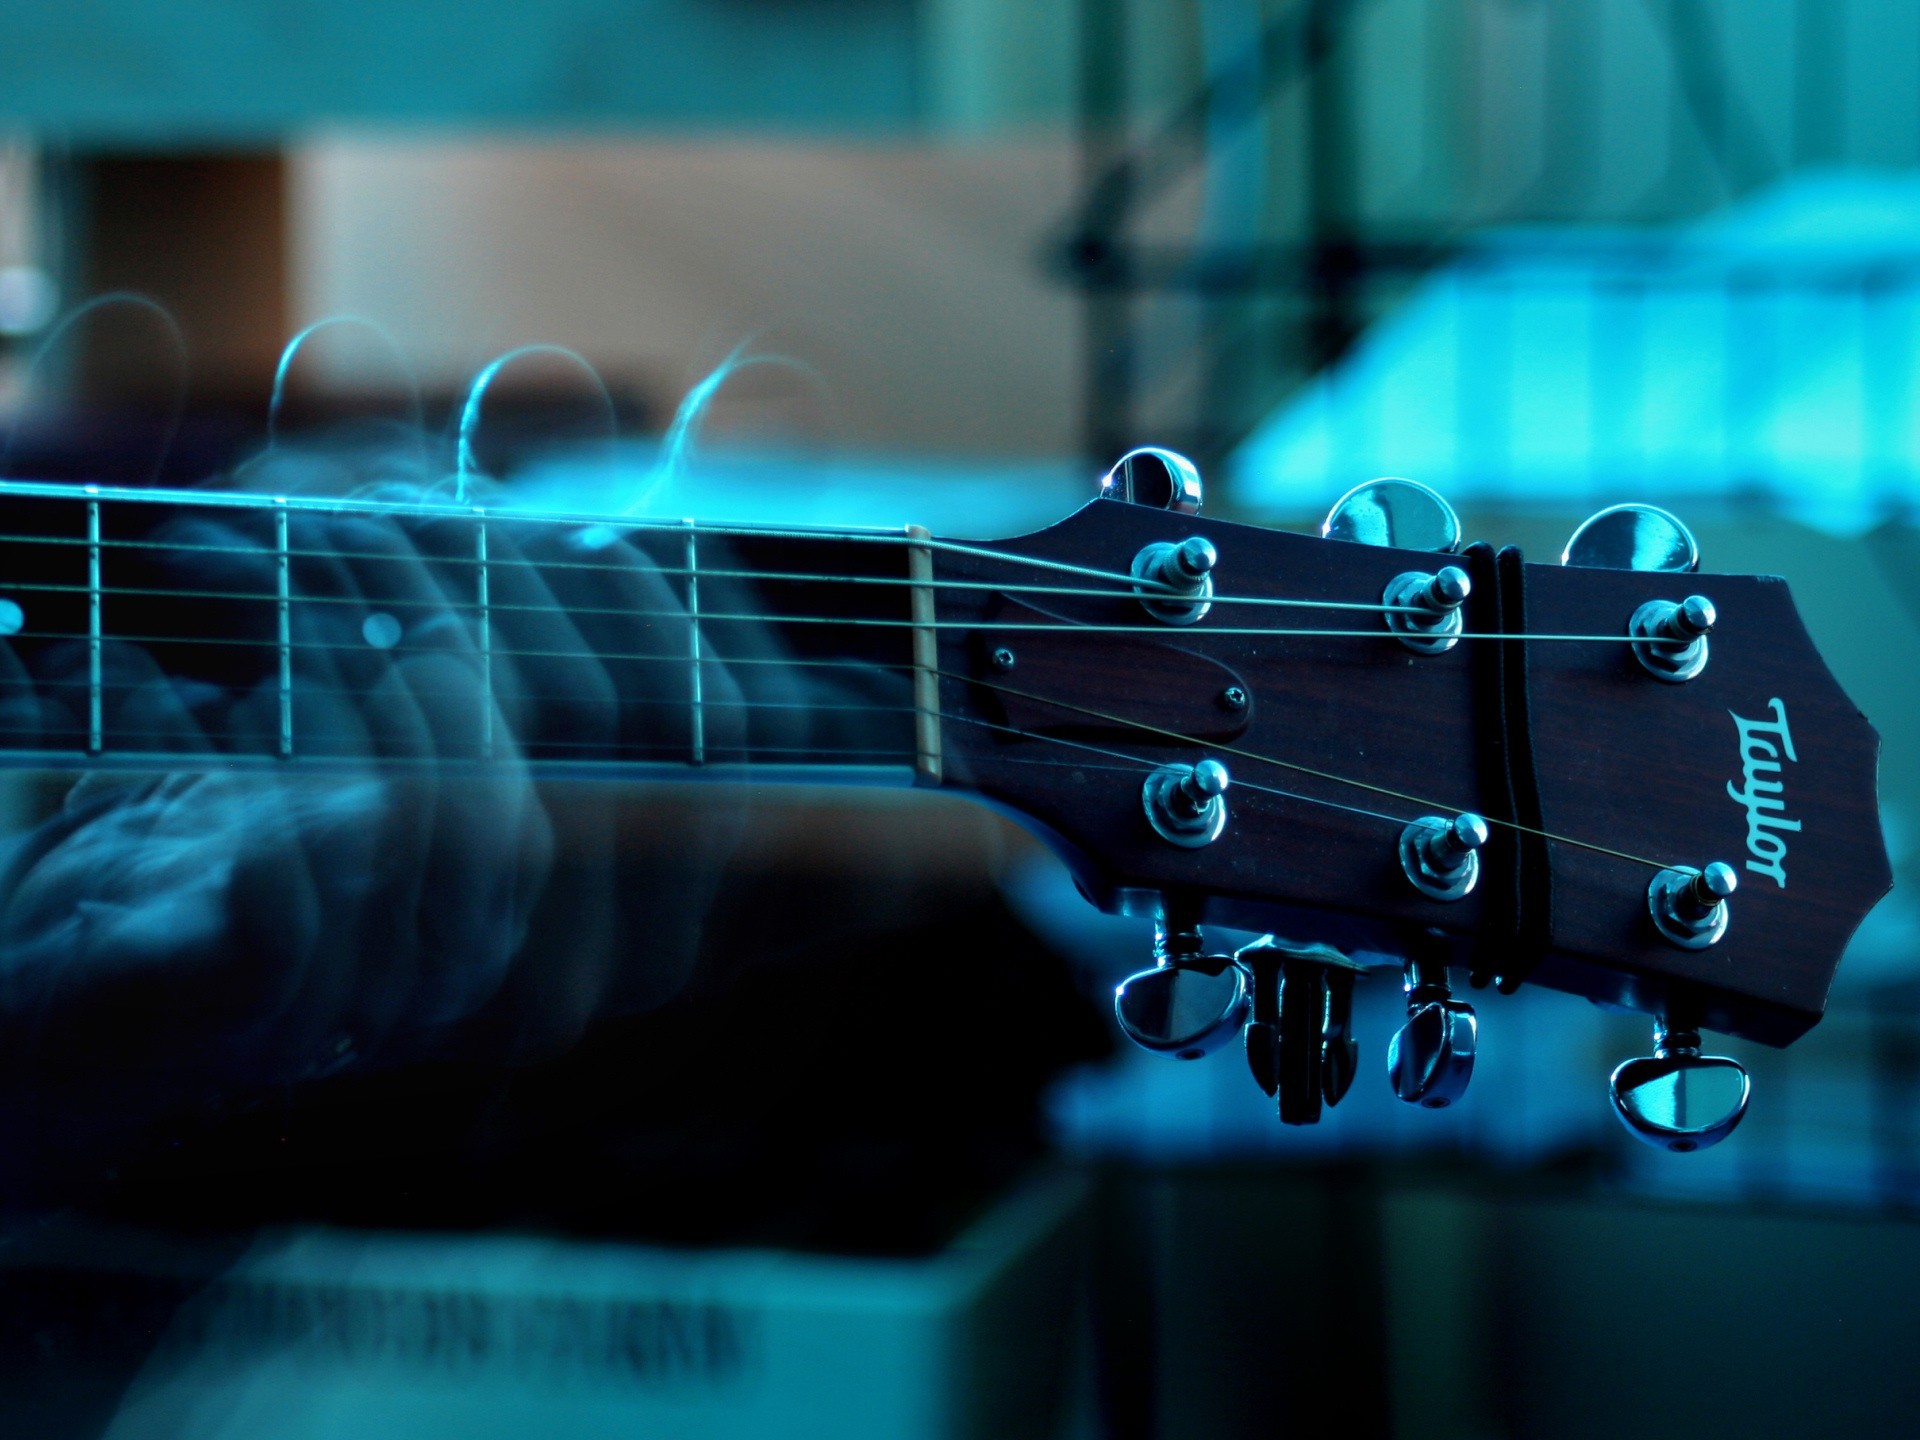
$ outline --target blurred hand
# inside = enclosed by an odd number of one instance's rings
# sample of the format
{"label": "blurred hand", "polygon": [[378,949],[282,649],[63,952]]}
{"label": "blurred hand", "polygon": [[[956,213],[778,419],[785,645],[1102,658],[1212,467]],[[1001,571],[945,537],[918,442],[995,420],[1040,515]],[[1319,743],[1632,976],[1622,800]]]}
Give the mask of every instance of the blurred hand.
{"label": "blurred hand", "polygon": [[[472,604],[473,569],[448,562],[453,540],[425,523],[295,513],[291,526],[297,751],[330,758],[325,772],[185,766],[159,777],[91,773],[73,787],[59,813],[25,838],[0,880],[0,1064],[42,1088],[65,1083],[125,1095],[126,1120],[213,1091],[297,1082],[351,1064],[406,1059],[476,1044],[507,1060],[563,1046],[600,1012],[658,1004],[682,986],[740,812],[724,787],[669,862],[619,872],[613,792],[572,782],[537,786],[521,738],[564,736],[590,746],[676,713],[618,689],[583,632],[593,611],[649,612],[657,649],[685,655],[688,635],[671,589],[639,550],[617,540],[593,552],[597,567],[541,572],[515,548],[510,526],[492,531],[492,686],[483,685]],[[277,673],[229,686],[171,674],[147,647],[110,641],[103,655],[110,732],[138,731],[168,753],[208,752],[235,735],[270,755],[279,720]],[[184,518],[156,537],[182,544],[157,559],[180,589],[271,595],[276,557],[238,526]],[[31,676],[18,653],[0,649],[0,723],[72,733],[71,695],[85,695],[86,656],[79,643],[37,655]],[[488,689],[494,703],[491,765],[470,763]],[[709,665],[706,686],[717,703],[739,698],[724,671]],[[392,617],[393,644],[369,640],[369,617]]]}

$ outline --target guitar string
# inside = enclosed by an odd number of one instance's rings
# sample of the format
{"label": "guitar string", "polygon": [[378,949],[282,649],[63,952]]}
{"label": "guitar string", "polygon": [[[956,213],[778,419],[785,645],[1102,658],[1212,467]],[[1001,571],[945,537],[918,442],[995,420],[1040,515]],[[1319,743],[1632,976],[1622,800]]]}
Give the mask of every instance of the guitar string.
{"label": "guitar string", "polygon": [[[1155,586],[1173,601],[1190,598],[1179,587],[1151,579],[957,542],[888,533],[778,530],[646,522],[637,528],[654,529],[671,538],[689,533],[786,540],[828,540],[913,546],[1004,563],[1024,565],[1101,580],[1123,589],[1084,590],[1077,588],[884,576],[876,577],[649,566],[650,573],[818,584],[874,584],[937,589],[977,589],[1129,599],[1140,598],[1138,586]],[[404,556],[387,553],[291,549],[289,557],[404,562],[413,558],[438,564],[637,573],[632,566],[592,562],[457,555]],[[1211,604],[1350,610],[1374,613],[1429,614],[1423,607],[1299,598],[1214,595]],[[259,559],[278,557],[275,547],[217,546],[184,542],[102,539],[99,546],[239,555]],[[1456,638],[1475,639],[1635,642],[1627,635],[1498,634],[1466,632]],[[144,592],[118,586],[121,593],[149,593],[211,599],[272,600],[276,595],[166,590]],[[1210,633],[1245,634],[1292,634],[1337,638],[1381,633],[1331,630],[1269,631],[1215,627]],[[97,542],[78,537],[50,537],[0,533],[0,543],[37,543],[88,546]],[[577,520],[510,513],[496,518],[581,525]],[[767,623],[798,617],[766,616],[718,616]],[[1160,633],[1164,626],[1138,626],[1135,633]],[[446,600],[449,607],[471,606],[473,602]],[[89,586],[68,587],[74,593],[91,593]],[[847,623],[908,624],[915,622],[868,621]],[[470,521],[481,517],[458,514],[448,517]],[[611,612],[641,616],[652,612]],[[35,588],[20,583],[7,588]]]}
{"label": "guitar string", "polygon": [[[1170,595],[1179,595],[1178,587],[1107,570],[955,541],[912,536],[899,532],[762,529],[673,522],[646,522],[641,528],[657,531],[663,540],[693,534],[754,540],[827,541],[912,547],[1026,566],[1131,587],[1137,583],[1158,584]],[[0,543],[14,543],[157,550],[189,550],[199,553],[278,558],[278,546],[268,544],[244,546],[104,538],[97,542],[78,536],[45,536],[0,532]],[[433,561],[459,565],[526,565],[544,568],[627,572],[631,565],[604,562],[492,558],[482,562],[477,555],[433,555]],[[484,515],[460,511],[443,517],[470,523],[487,520],[503,523],[526,521],[571,525],[582,531],[614,527],[607,523],[508,512]],[[290,549],[289,557],[326,559],[403,560],[415,557],[382,552]],[[257,513],[270,513],[275,507],[268,501]],[[421,511],[433,518],[444,518],[437,512]]]}
{"label": "guitar string", "polygon": [[[720,749],[720,754],[737,750],[747,763],[771,755],[878,758],[907,768],[915,755],[911,745],[892,748],[883,743],[782,745],[747,740]],[[1150,774],[1165,762],[1084,741],[1022,729],[973,716],[942,712],[940,719],[1125,762],[1125,770]],[[759,711],[837,712],[909,716],[919,712],[913,705],[846,704],[744,700],[708,702],[711,707]],[[268,731],[136,729],[115,725],[109,731],[118,743],[136,739],[267,744],[272,738]],[[1409,823],[1402,817],[1236,777],[1234,787],[1400,826]],[[678,762],[685,756],[684,743],[664,739],[634,743],[612,742],[616,752],[604,757],[615,762],[663,758]],[[529,744],[520,756],[536,766],[544,752],[559,749],[605,752],[610,742],[538,740]],[[215,749],[180,748],[146,753],[138,757],[162,764],[232,755]],[[367,760],[371,765],[408,757],[311,749],[299,758],[310,760]],[[1042,760],[1034,757],[1002,756],[1005,763],[1073,768],[1080,762]],[[474,692],[408,690],[409,698],[472,699]],[[685,701],[644,699],[619,703],[680,709]],[[82,735],[83,727],[49,727],[41,733]],[[329,688],[328,693],[372,696],[380,692]],[[87,682],[40,682],[52,686],[85,686]],[[22,681],[0,681],[0,687]]]}
{"label": "guitar string", "polygon": [[[1158,584],[1170,598],[1186,599],[1177,587],[1128,575],[961,543],[887,533],[762,530],[730,527],[693,526],[694,532],[779,539],[845,540],[916,546],[1007,563],[1024,564],[1098,579],[1128,588],[1090,592],[1100,598],[1138,598],[1137,584]],[[413,559],[455,564],[634,572],[633,567],[592,562],[488,559],[465,555],[416,557],[377,553],[300,550],[286,552],[308,558],[357,558],[398,563]],[[1018,590],[1027,593],[1059,593],[1058,588],[930,579],[806,575],[799,584],[877,583],[932,588]],[[1211,603],[1357,610],[1372,613],[1424,614],[1421,607],[1311,600],[1286,597],[1215,597]],[[1204,633],[1311,638],[1371,638],[1388,632],[1331,629],[1214,626]],[[187,542],[101,540],[100,545],[157,550],[179,549],[241,555],[259,559],[278,557],[278,548],[198,545]],[[753,623],[845,624],[912,627],[919,623],[911,620],[720,614],[705,618]],[[1644,643],[1629,635],[1461,632],[1455,639]],[[277,594],[108,587],[100,593],[248,601],[277,601]],[[1075,624],[1056,627],[1114,633],[1165,634],[1166,625],[1098,626]],[[660,573],[769,580],[774,576],[754,571],[712,571],[670,567]],[[565,607],[580,613],[618,614],[626,618],[675,618],[680,612]],[[54,543],[84,546],[95,543],[78,537],[0,535],[0,542]],[[92,594],[93,587],[21,582],[7,588]],[[442,605],[455,609],[475,608],[474,602],[449,599],[397,600],[389,603]],[[305,602],[367,603],[348,597],[290,597]],[[683,537],[689,529],[649,522],[644,527]],[[951,628],[964,622],[932,622],[936,628]],[[1006,622],[1000,628],[1046,628]],[[489,609],[542,609],[501,604]],[[997,622],[989,622],[966,628],[994,628]],[[512,515],[511,519],[544,519],[548,517]]]}
{"label": "guitar string", "polygon": [[[1019,698],[1080,714],[1110,724],[1117,724],[1195,747],[1259,763],[1272,765],[1333,783],[1349,786],[1422,807],[1458,815],[1469,812],[1463,807],[1427,799],[1389,787],[1355,779],[1226,744],[1215,743],[1136,720],[1110,715],[1067,701],[1036,695],[993,681],[936,670],[942,678],[985,687]],[[1659,870],[1671,867],[1647,858],[1599,844],[1483,815],[1488,824],[1532,835]]]}
{"label": "guitar string", "polygon": [[[1393,630],[1274,626],[1171,626],[1164,622],[1115,624],[1061,620],[1039,623],[1015,620],[916,620],[907,618],[700,611],[701,622],[763,625],[819,625],[864,628],[988,631],[1062,631],[1171,637],[1179,634],[1254,637],[1399,639]],[[278,594],[114,586],[90,586],[27,582],[0,589],[122,598],[234,601],[278,605]],[[593,615],[630,620],[685,620],[685,610],[573,605],[525,605],[488,601],[488,614],[517,613],[563,617]],[[351,596],[289,595],[287,603],[348,605],[376,612],[388,608],[422,607],[459,614],[479,613],[479,604],[433,597],[377,599]],[[1558,642],[1645,644],[1647,638],[1624,633],[1607,635],[1543,632],[1512,633],[1462,631],[1438,638]],[[51,631],[15,631],[20,638],[82,638]],[[256,641],[235,637],[210,643],[279,645],[280,641]],[[165,637],[106,636],[141,643],[162,643]],[[164,643],[201,643],[185,637]],[[294,641],[295,646],[317,642]]]}
{"label": "guitar string", "polygon": [[[855,619],[827,616],[772,616],[701,612],[701,623],[783,624],[863,628],[957,630],[971,632],[1154,635],[1168,640],[1181,636],[1245,636],[1269,638],[1341,638],[1397,640],[1395,632],[1294,627],[1214,627],[1204,630],[1171,631],[1163,626],[1053,624]],[[146,646],[210,646],[256,649],[280,649],[283,643],[276,639],[241,637],[179,636],[102,631],[99,640]],[[496,657],[612,661],[689,660],[687,655],[581,650],[528,649],[492,645],[488,652]],[[1630,635],[1534,634],[1463,632],[1448,639],[1641,644],[1650,642]],[[448,654],[448,647],[410,645],[375,646],[364,639],[333,641],[298,639],[285,643],[288,650],[375,650],[384,654]],[[0,636],[0,641],[17,640],[84,642],[96,637],[84,632],[22,630]],[[686,619],[682,612],[627,612],[615,612],[630,618]],[[570,613],[562,607],[553,607],[555,616]]]}
{"label": "guitar string", "polygon": [[[1035,585],[1016,582],[974,581],[728,569],[661,566],[641,570],[630,567],[601,567],[629,574],[837,586],[864,585],[1129,600],[1158,598],[1127,589]],[[1210,604],[1340,610],[1387,614],[1431,614],[1422,607],[1361,602],[1280,597],[1243,597],[1208,595]],[[278,599],[276,590],[224,591],[106,585],[102,593],[109,594],[272,602]],[[91,594],[89,585],[22,581],[0,586],[8,591]],[[392,604],[441,606],[454,609],[476,609],[476,602],[447,596],[443,599],[395,599]],[[293,601],[359,603],[350,597],[293,595]],[[543,570],[557,567],[534,561],[494,559],[491,566],[519,565]],[[494,610],[539,610],[553,607],[493,603]],[[362,558],[400,563],[414,557],[368,556]],[[1168,589],[1164,598],[1177,601],[1189,598],[1183,593]],[[259,559],[274,560],[277,552],[246,552]],[[437,564],[454,557],[420,557]],[[579,612],[583,607],[566,606],[569,611]],[[618,609],[598,613],[628,613]]]}
{"label": "guitar string", "polygon": [[[1159,769],[1163,763],[1069,738],[1028,731],[969,716],[943,714],[941,718],[992,730],[1022,738],[1057,744],[1110,758],[1129,761],[1132,767],[1148,772]],[[1321,806],[1400,826],[1408,823],[1405,819],[1353,805],[1235,778],[1232,786],[1308,804]],[[1070,766],[1076,763],[1007,756],[999,758],[1008,763]]]}
{"label": "guitar string", "polygon": [[[1331,783],[1351,787],[1424,808],[1456,814],[1466,813],[1466,807],[1428,799],[1414,794],[1228,744],[1218,743],[1127,717],[1115,715],[1053,697],[1041,696],[1003,683],[936,669],[938,677],[966,685],[976,685],[1013,697],[1078,714],[1111,725],[1244,760],[1282,768]],[[1658,870],[1670,867],[1650,859],[1611,847],[1487,816],[1487,822]],[[889,713],[912,713],[915,707],[886,707],[868,704],[832,707],[852,712],[880,710]],[[1031,732],[1017,731],[1033,739],[1067,744],[1075,742]],[[940,719],[973,723],[972,717],[951,715],[943,710],[938,713]],[[1274,791],[1304,800],[1315,800],[1294,792]],[[701,662],[724,665],[732,662],[716,659]],[[13,680],[9,684],[33,684],[32,680]],[[566,745],[574,742],[540,742],[547,745]],[[685,660],[681,657],[647,657],[652,658]],[[578,742],[590,747],[603,742]],[[760,663],[783,663],[778,660],[764,660]],[[679,705],[681,701],[658,703]],[[863,662],[836,662],[856,665]]]}
{"label": "guitar string", "polygon": [[[435,565],[552,570],[748,580],[773,583],[856,585],[986,591],[1129,600],[1141,598],[1139,587],[1151,587],[1171,600],[1185,599],[1185,593],[1171,583],[1112,572],[1085,570],[1084,574],[1110,582],[1105,588],[1037,585],[1029,583],[835,574],[814,572],[650,565],[641,570],[631,565],[493,556],[484,561],[475,556],[451,554],[399,555],[379,552],[291,549],[285,553],[291,558],[334,559],[398,563],[418,561]],[[1420,607],[1367,602],[1215,594],[1212,604],[1346,610],[1374,613],[1428,613]],[[160,542],[101,539],[101,548],[172,550],[276,560],[281,552],[276,548],[202,545],[188,542]],[[82,538],[0,534],[0,543],[35,543],[84,547],[94,543]],[[276,599],[275,592],[199,592],[206,598]],[[68,590],[85,594],[89,587],[15,583],[6,589]],[[111,587],[121,593],[189,594],[178,590],[135,591],[130,587]],[[1007,562],[1031,563],[1027,557],[983,551]],[[471,606],[474,602],[449,599],[448,605]],[[822,539],[845,538],[832,532],[821,532]],[[684,527],[673,534],[684,540]]]}

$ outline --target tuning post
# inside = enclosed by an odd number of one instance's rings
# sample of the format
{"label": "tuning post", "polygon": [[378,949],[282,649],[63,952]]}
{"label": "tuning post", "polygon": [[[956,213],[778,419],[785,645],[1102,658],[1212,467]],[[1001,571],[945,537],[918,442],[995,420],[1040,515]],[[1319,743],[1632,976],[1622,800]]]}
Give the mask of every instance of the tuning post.
{"label": "tuning post", "polygon": [[1718,620],[1715,607],[1709,598],[1695,594],[1681,601],[1651,600],[1640,606],[1629,620],[1628,633],[1636,639],[1631,647],[1643,667],[1657,679],[1676,684],[1696,678],[1706,666],[1709,649],[1708,638]]}
{"label": "tuning post", "polygon": [[1135,555],[1131,570],[1142,607],[1153,617],[1173,625],[1191,625],[1208,614],[1214,591],[1211,573],[1219,559],[1214,545],[1203,536],[1193,536],[1179,542],[1153,542]]}
{"label": "tuning post", "polygon": [[1715,861],[1698,871],[1676,867],[1661,870],[1649,884],[1648,907],[1655,927],[1667,941],[1685,950],[1704,950],[1721,941],[1729,925],[1730,898],[1737,888],[1738,875],[1729,864]]}
{"label": "tuning post", "polygon": [[1433,573],[1414,571],[1399,574],[1389,583],[1382,595],[1385,622],[1407,648],[1423,654],[1440,654],[1454,647],[1463,629],[1463,605],[1472,588],[1468,572],[1457,566],[1446,566]]}
{"label": "tuning post", "polygon": [[1227,820],[1226,792],[1230,785],[1230,775],[1225,765],[1209,757],[1192,766],[1175,764],[1162,767],[1148,776],[1143,787],[1143,806],[1153,829],[1170,843],[1186,848],[1200,848],[1215,841],[1223,831]]}
{"label": "tuning post", "polygon": [[1401,833],[1398,849],[1402,870],[1415,888],[1430,899],[1446,902],[1457,901],[1473,891],[1481,867],[1478,852],[1487,842],[1490,834],[1487,822],[1478,814],[1464,813],[1448,818],[1427,815],[1410,823]]}
{"label": "tuning post", "polygon": [[1614,1110],[1631,1134],[1646,1143],[1672,1152],[1687,1153],[1711,1147],[1730,1134],[1745,1115],[1751,1092],[1751,1080],[1744,1066],[1731,1057],[1702,1055],[1699,1031],[1662,1020],[1655,1025],[1655,1054],[1625,1061],[1612,1072],[1609,1088]]}
{"label": "tuning post", "polygon": [[1443,965],[1409,959],[1405,972],[1408,1019],[1391,1040],[1388,1052],[1389,1077],[1395,1094],[1403,1101],[1431,1109],[1447,1108],[1462,1097],[1471,1079],[1477,1045],[1477,1019],[1470,1003],[1453,999]]}
{"label": "tuning post", "polygon": [[1191,515],[1201,510],[1202,486],[1199,472],[1193,462],[1176,452],[1157,447],[1140,447],[1122,456],[1100,481],[1100,497]]}

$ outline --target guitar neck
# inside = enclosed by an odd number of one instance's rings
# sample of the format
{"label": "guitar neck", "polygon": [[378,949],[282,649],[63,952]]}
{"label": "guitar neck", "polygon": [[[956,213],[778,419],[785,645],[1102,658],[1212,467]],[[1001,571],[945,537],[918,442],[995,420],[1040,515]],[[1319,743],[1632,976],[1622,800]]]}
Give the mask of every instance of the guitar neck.
{"label": "guitar neck", "polygon": [[0,482],[0,625],[9,651],[0,680],[0,765],[37,766],[337,768],[367,764],[488,765],[509,756],[558,775],[938,780],[929,552],[919,532],[835,532],[657,522],[373,500],[340,501]]}

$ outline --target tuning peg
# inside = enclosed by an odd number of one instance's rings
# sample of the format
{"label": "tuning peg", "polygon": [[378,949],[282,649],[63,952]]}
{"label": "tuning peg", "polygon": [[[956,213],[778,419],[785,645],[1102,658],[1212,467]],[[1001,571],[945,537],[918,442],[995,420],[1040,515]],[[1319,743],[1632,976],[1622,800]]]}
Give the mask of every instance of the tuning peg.
{"label": "tuning peg", "polygon": [[1201,510],[1202,486],[1199,472],[1192,461],[1175,452],[1157,447],[1140,447],[1122,456],[1100,481],[1100,497],[1191,515]]}
{"label": "tuning peg", "polygon": [[1490,833],[1486,821],[1477,814],[1463,813],[1451,817],[1423,816],[1405,827],[1399,840],[1399,859],[1409,881],[1426,897],[1441,901],[1455,901],[1471,892],[1477,881],[1480,865],[1477,851],[1487,843]]}
{"label": "tuning peg", "polygon": [[1462,547],[1462,531],[1458,517],[1447,501],[1432,489],[1411,480],[1386,476],[1353,487],[1334,504],[1320,530],[1324,538],[1405,549],[1453,553]]}
{"label": "tuning peg", "polygon": [[1408,1020],[1394,1035],[1388,1051],[1388,1069],[1394,1093],[1404,1101],[1433,1109],[1445,1108],[1459,1099],[1470,1083],[1477,1044],[1477,1020],[1470,1004],[1452,999],[1443,967],[1409,960],[1406,970]]}
{"label": "tuning peg", "polygon": [[1213,1051],[1239,1031],[1249,1005],[1245,974],[1226,955],[1213,955],[1178,961],[1133,974],[1115,988],[1116,1017],[1128,1038],[1144,1049],[1184,1060],[1197,1059]]}
{"label": "tuning peg", "polygon": [[1407,648],[1426,654],[1442,653],[1454,647],[1463,628],[1462,605],[1472,590],[1468,572],[1457,566],[1444,566],[1436,572],[1410,571],[1398,575],[1387,585],[1382,597],[1385,622]]}
{"label": "tuning peg", "polygon": [[1647,504],[1626,504],[1609,507],[1594,514],[1574,531],[1561,555],[1562,564],[1580,567],[1690,573],[1698,568],[1699,552],[1696,540],[1687,526],[1671,513]]}
{"label": "tuning peg", "polygon": [[1652,600],[1640,605],[1629,619],[1628,632],[1637,639],[1631,648],[1642,666],[1657,678],[1673,684],[1692,680],[1704,670],[1709,657],[1709,636],[1717,622],[1717,610],[1707,597],[1693,594],[1682,601]]}
{"label": "tuning peg", "polygon": [[1130,975],[1115,990],[1115,1016],[1129,1038],[1144,1049],[1182,1059],[1196,1059],[1218,1048],[1243,1026],[1249,1005],[1247,974],[1233,956],[1201,954],[1202,941],[1198,926],[1177,919],[1170,923],[1163,917],[1155,929],[1155,968]]}
{"label": "tuning peg", "polygon": [[1201,848],[1219,837],[1228,821],[1225,794],[1230,785],[1230,776],[1225,764],[1209,758],[1190,766],[1175,764],[1164,766],[1150,774],[1144,782],[1142,796],[1145,813],[1154,830],[1170,843],[1186,848]]}
{"label": "tuning peg", "polygon": [[1730,898],[1738,887],[1738,875],[1729,864],[1715,861],[1698,871],[1674,867],[1658,872],[1648,886],[1648,907],[1655,927],[1670,943],[1687,950],[1706,949],[1719,942],[1729,926]]}
{"label": "tuning peg", "polygon": [[1734,1130],[1746,1113],[1752,1087],[1745,1067],[1730,1057],[1701,1055],[1698,1031],[1669,1027],[1663,1022],[1655,1026],[1655,1055],[1627,1060],[1614,1070],[1609,1081],[1613,1109],[1629,1131],[1644,1142],[1673,1152],[1686,1153],[1714,1146]]}
{"label": "tuning peg", "polygon": [[1193,536],[1179,542],[1153,541],[1137,552],[1130,569],[1142,607],[1156,618],[1174,625],[1192,624],[1207,615],[1215,588],[1211,574],[1219,559],[1214,543],[1202,536]]}

